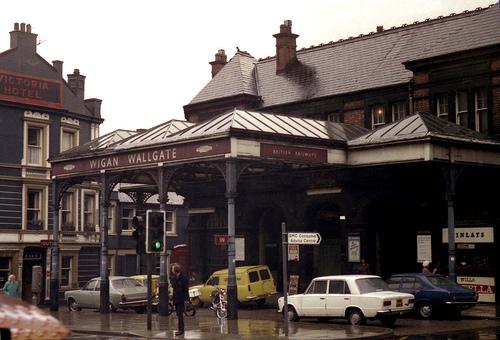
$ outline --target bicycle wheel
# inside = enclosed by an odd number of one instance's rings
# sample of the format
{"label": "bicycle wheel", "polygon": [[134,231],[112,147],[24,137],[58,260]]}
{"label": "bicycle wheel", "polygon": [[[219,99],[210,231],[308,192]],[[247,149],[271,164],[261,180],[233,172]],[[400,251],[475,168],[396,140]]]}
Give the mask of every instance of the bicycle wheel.
{"label": "bicycle wheel", "polygon": [[227,311],[226,304],[227,303],[223,302],[217,307],[216,312],[216,314],[219,319],[222,319],[227,317]]}
{"label": "bicycle wheel", "polygon": [[196,313],[196,309],[192,303],[190,302],[185,302],[185,306],[184,313],[186,316],[194,316]]}

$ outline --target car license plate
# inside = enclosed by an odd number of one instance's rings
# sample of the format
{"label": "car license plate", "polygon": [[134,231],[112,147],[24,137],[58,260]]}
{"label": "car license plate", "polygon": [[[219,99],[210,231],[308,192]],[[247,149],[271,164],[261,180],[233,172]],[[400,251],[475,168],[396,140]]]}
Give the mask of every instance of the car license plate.
{"label": "car license plate", "polygon": [[402,300],[400,299],[398,299],[396,303],[396,307],[402,307],[403,305]]}

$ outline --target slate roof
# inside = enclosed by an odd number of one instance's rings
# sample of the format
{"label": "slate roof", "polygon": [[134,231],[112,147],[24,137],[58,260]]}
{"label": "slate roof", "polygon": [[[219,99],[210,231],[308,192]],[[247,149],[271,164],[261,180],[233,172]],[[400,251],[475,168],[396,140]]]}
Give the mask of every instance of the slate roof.
{"label": "slate roof", "polygon": [[[246,52],[238,51],[235,55],[216,75],[205,87],[205,88],[196,95],[189,104],[207,101],[213,98],[217,98],[230,97],[235,95],[244,94],[257,95],[256,82],[253,74],[254,66],[257,62],[256,59]],[[221,86],[221,84],[231,84],[231,86]]]}
{"label": "slate roof", "polygon": [[399,142],[430,138],[451,141],[493,145],[500,146],[500,142],[494,140],[483,134],[429,114],[418,113],[384,126],[370,132],[358,138],[352,140],[348,142],[348,147],[375,146],[382,144]]}
{"label": "slate roof", "polygon": [[186,121],[178,120],[173,119],[149,129],[136,134],[132,137],[125,140],[123,140],[115,145],[121,148],[130,146],[134,146],[143,142],[156,144],[161,143],[165,141],[172,135],[195,124]]}
{"label": "slate roof", "polygon": [[367,131],[366,129],[355,125],[329,122],[325,121],[259,112],[236,109],[232,111],[205,122],[199,124],[191,128],[181,132],[173,137],[180,138],[190,138],[197,136],[217,133],[224,130],[235,129],[265,133],[302,137],[346,141]]}
{"label": "slate roof", "polygon": [[132,138],[116,144],[112,147],[116,150],[137,147],[142,147],[162,143],[177,142],[187,140],[195,140],[201,138],[224,136],[229,136],[232,131],[238,131],[253,132],[265,135],[276,135],[304,138],[309,138],[319,140],[340,141],[345,142],[350,139],[355,138],[367,132],[367,129],[354,125],[280,115],[235,109],[232,111],[222,114],[211,119],[186,128],[161,140],[151,138],[139,140],[138,135]]}
{"label": "slate roof", "polygon": [[[497,3],[485,9],[478,9],[448,16],[385,30],[379,33],[373,33],[297,51],[298,63],[284,73],[276,74],[276,61],[275,57],[255,62],[253,58],[243,56],[237,53],[222,69],[194,98],[190,104],[213,100],[244,93],[256,94],[262,97],[262,107],[266,107],[303,100],[343,94],[370,89],[406,83],[411,79],[412,73],[404,68],[403,62],[449,54],[455,52],[500,44],[500,7]],[[242,86],[242,78],[250,85],[253,79],[256,85],[256,90],[251,92],[251,87]]]}

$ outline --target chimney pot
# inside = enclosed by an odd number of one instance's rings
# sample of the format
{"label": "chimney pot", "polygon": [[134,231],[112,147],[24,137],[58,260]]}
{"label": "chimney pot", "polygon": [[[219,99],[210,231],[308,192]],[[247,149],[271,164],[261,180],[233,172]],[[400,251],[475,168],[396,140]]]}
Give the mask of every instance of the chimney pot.
{"label": "chimney pot", "polygon": [[74,69],[74,70],[73,74],[69,74],[67,75],[68,79],[68,85],[70,88],[80,100],[84,100],[85,78],[87,78],[83,75],[81,75],[79,69]]}
{"label": "chimney pot", "polygon": [[58,74],[62,79],[63,73],[63,61],[57,60],[55,60],[51,62],[54,68],[55,68],[58,73]]}
{"label": "chimney pot", "polygon": [[384,30],[383,26],[377,26],[376,29],[377,33],[383,32]]}
{"label": "chimney pot", "polygon": [[217,53],[215,55],[215,60],[209,63],[212,67],[212,79],[227,63],[227,56],[224,49],[219,49]]}
{"label": "chimney pot", "polygon": [[102,100],[97,98],[89,98],[91,99],[87,99],[84,101],[85,105],[89,111],[93,114],[94,117],[101,118],[101,108]]}
{"label": "chimney pot", "polygon": [[10,32],[10,49],[22,49],[26,52],[36,53],[37,41],[37,35],[32,33],[30,24],[26,25],[25,23],[14,23],[14,30]]}
{"label": "chimney pot", "polygon": [[292,20],[285,20],[283,24],[280,27],[280,33],[272,35],[276,38],[276,72],[278,73],[284,71],[286,67],[296,60],[296,39],[299,35],[292,33]]}

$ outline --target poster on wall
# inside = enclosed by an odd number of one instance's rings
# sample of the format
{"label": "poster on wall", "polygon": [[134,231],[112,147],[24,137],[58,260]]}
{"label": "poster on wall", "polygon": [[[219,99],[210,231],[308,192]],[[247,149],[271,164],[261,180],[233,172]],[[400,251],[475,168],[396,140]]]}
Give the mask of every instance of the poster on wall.
{"label": "poster on wall", "polygon": [[288,294],[292,294],[290,295],[296,294],[298,293],[299,275],[290,275],[289,278],[289,283]]}
{"label": "poster on wall", "polygon": [[288,261],[300,261],[299,250],[300,249],[298,244],[288,244]]}
{"label": "poster on wall", "polygon": [[348,236],[348,262],[360,262],[360,236]]}
{"label": "poster on wall", "polygon": [[419,234],[421,235],[417,235],[417,262],[422,264],[425,260],[426,261],[432,262],[432,238],[430,234]]}
{"label": "poster on wall", "polygon": [[240,237],[236,237],[235,240],[235,260],[238,261],[245,261],[245,238]]}

